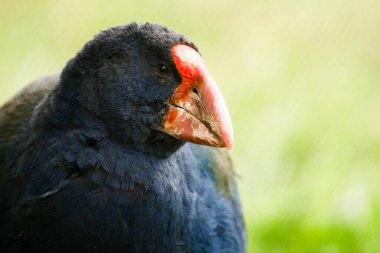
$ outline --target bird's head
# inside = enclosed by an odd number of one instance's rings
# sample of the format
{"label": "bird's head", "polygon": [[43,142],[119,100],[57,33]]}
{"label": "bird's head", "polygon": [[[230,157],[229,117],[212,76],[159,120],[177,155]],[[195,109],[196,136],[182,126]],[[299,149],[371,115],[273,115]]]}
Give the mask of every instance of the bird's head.
{"label": "bird's head", "polygon": [[134,23],[126,26],[116,27],[102,32],[89,42],[76,57],[69,62],[61,76],[61,89],[67,98],[74,97],[79,106],[105,123],[109,130],[109,134],[119,141],[137,146],[146,145],[158,148],[165,146],[171,147],[180,146],[184,141],[217,147],[232,148],[232,125],[224,99],[215,82],[207,70],[200,54],[195,45],[182,35],[176,33],[162,26],[149,24],[139,25]]}

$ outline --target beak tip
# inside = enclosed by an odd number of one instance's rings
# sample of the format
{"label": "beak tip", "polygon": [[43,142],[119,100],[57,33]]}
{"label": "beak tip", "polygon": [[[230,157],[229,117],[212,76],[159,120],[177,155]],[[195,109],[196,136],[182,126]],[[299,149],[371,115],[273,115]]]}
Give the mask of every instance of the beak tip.
{"label": "beak tip", "polygon": [[227,138],[223,138],[224,140],[224,146],[228,151],[232,151],[233,145],[233,143],[232,136],[228,136]]}
{"label": "beak tip", "polygon": [[221,136],[220,134],[221,139],[223,142],[224,146],[228,151],[232,151],[233,145],[233,129],[231,119],[228,111],[226,106],[223,107],[225,108],[224,115],[220,121],[219,125],[221,126]]}
{"label": "beak tip", "polygon": [[230,153],[232,150],[233,146],[231,145],[225,145],[225,147]]}
{"label": "beak tip", "polygon": [[232,141],[226,144],[226,149],[227,147],[228,151],[232,151],[233,146]]}

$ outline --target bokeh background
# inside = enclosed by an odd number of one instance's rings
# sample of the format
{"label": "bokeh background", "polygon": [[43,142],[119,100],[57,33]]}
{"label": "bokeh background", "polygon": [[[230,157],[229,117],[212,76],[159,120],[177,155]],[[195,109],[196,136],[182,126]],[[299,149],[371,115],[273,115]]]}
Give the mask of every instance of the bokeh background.
{"label": "bokeh background", "polygon": [[60,71],[68,60],[96,33],[109,27],[134,21],[141,22],[149,21],[165,25],[190,37],[200,48],[209,70],[217,81],[228,103],[234,123],[235,143],[233,154],[236,169],[241,178],[239,184],[249,236],[249,252],[380,252],[380,0],[294,0],[274,1],[270,0],[210,1],[160,1],[36,0],[25,1],[0,0],[0,103],[4,102],[29,82],[46,74]]}

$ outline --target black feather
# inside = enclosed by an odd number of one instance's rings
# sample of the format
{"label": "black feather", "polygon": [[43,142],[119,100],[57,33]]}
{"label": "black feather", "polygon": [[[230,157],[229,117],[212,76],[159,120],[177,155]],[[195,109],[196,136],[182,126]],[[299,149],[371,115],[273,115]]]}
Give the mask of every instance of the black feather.
{"label": "black feather", "polygon": [[[60,75],[42,79],[29,86],[0,109],[0,252],[245,252],[245,231],[231,163],[225,151],[185,143],[159,131],[164,116],[168,108],[166,102],[181,82],[181,77],[176,68],[171,55],[172,46],[179,43],[186,44],[197,50],[194,44],[183,36],[159,25],[133,23],[126,26],[115,27],[102,32],[92,40],[68,63]],[[172,77],[159,80],[153,71],[158,62],[166,62]]]}

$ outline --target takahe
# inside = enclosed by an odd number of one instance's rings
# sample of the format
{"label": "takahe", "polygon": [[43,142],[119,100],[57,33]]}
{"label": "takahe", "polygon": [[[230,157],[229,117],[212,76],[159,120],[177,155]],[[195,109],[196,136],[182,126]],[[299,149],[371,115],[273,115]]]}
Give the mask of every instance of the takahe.
{"label": "takahe", "polygon": [[226,252],[237,253],[246,251],[246,234],[236,184],[236,177],[227,151],[232,148],[232,126],[224,100],[215,82],[207,70],[196,46],[186,37],[159,25],[133,23],[125,26],[115,27],[102,32],[89,41],[75,57],[69,61],[60,74],[43,78],[29,85],[0,109],[0,252],[166,252]]}

